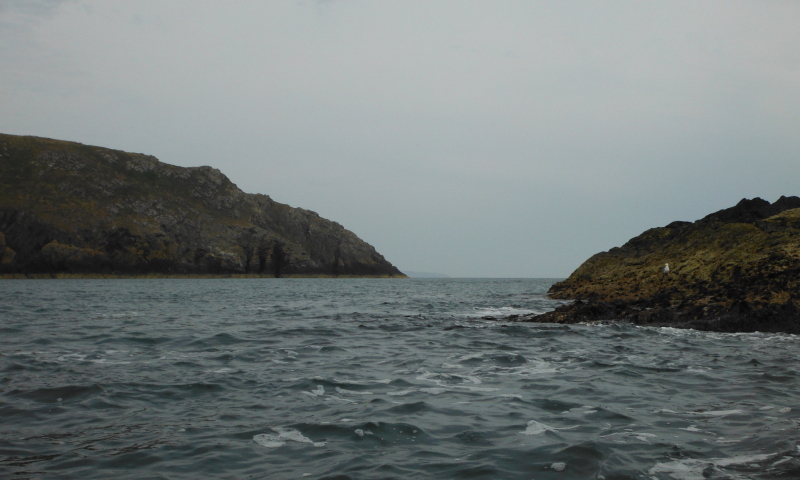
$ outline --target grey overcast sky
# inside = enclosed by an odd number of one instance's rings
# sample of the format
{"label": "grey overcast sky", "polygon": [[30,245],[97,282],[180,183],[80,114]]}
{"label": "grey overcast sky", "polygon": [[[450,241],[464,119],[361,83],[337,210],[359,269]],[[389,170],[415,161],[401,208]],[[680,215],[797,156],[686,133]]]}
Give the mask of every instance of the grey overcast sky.
{"label": "grey overcast sky", "polygon": [[692,220],[756,195],[772,202],[782,195],[800,195],[800,2],[775,0],[562,1],[444,0],[404,1],[0,0],[0,132],[48,137],[155,155],[163,162],[185,166],[214,165],[246,192],[268,194],[278,202],[313,210],[355,232],[401,269],[480,277],[564,277],[593,253],[617,246],[646,229],[678,220]]}

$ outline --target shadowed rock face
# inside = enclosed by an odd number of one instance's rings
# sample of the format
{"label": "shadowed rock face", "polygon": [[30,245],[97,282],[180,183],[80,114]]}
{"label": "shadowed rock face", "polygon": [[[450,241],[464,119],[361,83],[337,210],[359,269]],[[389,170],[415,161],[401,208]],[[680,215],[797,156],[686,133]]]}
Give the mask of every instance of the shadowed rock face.
{"label": "shadowed rock face", "polygon": [[377,275],[400,276],[404,275],[372,247],[337,223],[322,218],[314,212],[274,202],[269,196],[244,193],[218,170],[207,166],[187,168],[164,164],[152,156],[35,137],[23,137],[0,134],[0,273],[16,273],[207,274],[252,273],[270,275]]}
{"label": "shadowed rock face", "polygon": [[[734,207],[711,214],[695,222],[674,222],[667,226],[648,230],[620,247],[592,256],[565,280],[554,285],[549,292],[553,298],[578,300],[543,315],[525,318],[530,321],[568,323],[584,321],[629,321],[637,324],[666,325],[720,331],[778,331],[800,333],[800,197],[782,197],[772,204],[759,198],[742,200]],[[669,262],[670,272],[665,274],[662,267]]]}

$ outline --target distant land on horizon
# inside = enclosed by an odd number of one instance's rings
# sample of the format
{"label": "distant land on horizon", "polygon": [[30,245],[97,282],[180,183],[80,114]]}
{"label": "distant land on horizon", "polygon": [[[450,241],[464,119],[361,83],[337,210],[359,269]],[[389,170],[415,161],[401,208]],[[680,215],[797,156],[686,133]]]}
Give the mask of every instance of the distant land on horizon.
{"label": "distant land on horizon", "polygon": [[334,276],[406,276],[372,247],[338,223],[322,218],[315,212],[278,203],[266,195],[244,193],[217,169],[207,166],[186,168],[163,163],[152,156],[38,137],[0,134],[0,274],[17,276],[100,275],[114,276],[169,275]]}
{"label": "distant land on horizon", "polygon": [[404,273],[410,278],[451,278],[450,276],[440,273],[429,272],[415,271],[406,270]]}

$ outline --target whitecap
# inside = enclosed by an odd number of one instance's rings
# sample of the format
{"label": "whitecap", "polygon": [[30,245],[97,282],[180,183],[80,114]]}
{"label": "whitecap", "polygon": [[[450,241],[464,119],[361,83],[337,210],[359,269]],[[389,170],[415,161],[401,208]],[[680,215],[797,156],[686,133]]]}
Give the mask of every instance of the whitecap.
{"label": "whitecap", "polygon": [[465,389],[469,391],[484,392],[492,392],[500,390],[499,388],[478,387],[466,386],[456,386],[453,388],[458,388]]}
{"label": "whitecap", "polygon": [[527,429],[521,433],[527,435],[538,435],[546,432],[547,431],[553,431],[554,428],[545,424],[539,422],[535,420],[530,420],[527,424]]}
{"label": "whitecap", "polygon": [[726,458],[708,459],[683,459],[662,463],[658,463],[649,470],[649,474],[653,475],[661,473],[666,474],[675,479],[680,480],[705,480],[708,476],[703,474],[711,467],[726,467],[734,465],[747,465],[749,466],[755,462],[762,462],[775,456],[766,453],[760,455],[751,455]]}
{"label": "whitecap", "polygon": [[406,390],[391,392],[387,392],[388,395],[393,396],[404,396],[406,395],[418,391],[415,389],[410,389]]}
{"label": "whitecap", "polygon": [[340,394],[345,395],[373,395],[373,393],[372,392],[364,391],[365,392],[348,390],[338,387],[336,387],[336,391]]}
{"label": "whitecap", "polygon": [[791,461],[794,457],[788,456],[784,456],[783,458],[771,464],[771,467],[774,467],[781,464]]}
{"label": "whitecap", "polygon": [[742,414],[744,411],[737,409],[733,409],[729,410],[710,411],[702,412],[692,412],[693,414],[698,415],[704,416],[719,417],[737,414]]}
{"label": "whitecap", "polygon": [[435,395],[439,395],[440,394],[448,391],[447,389],[443,388],[431,387],[433,388],[421,388],[420,391],[423,392]]}
{"label": "whitecap", "polygon": [[523,398],[521,395],[515,394],[500,394],[499,397],[506,398],[510,398],[514,399],[523,400]]}
{"label": "whitecap", "polygon": [[441,364],[442,368],[457,369],[465,368],[461,365],[453,364],[446,363]]}
{"label": "whitecap", "polygon": [[650,439],[657,438],[657,435],[648,433],[630,431],[628,432],[619,432],[601,436],[600,438],[614,439],[614,443],[625,443],[625,438],[631,438],[635,439],[640,442],[649,444]]}
{"label": "whitecap", "polygon": [[309,392],[310,393],[315,396],[320,396],[324,395],[325,391],[323,386],[318,384],[316,389]]}
{"label": "whitecap", "polygon": [[311,444],[316,447],[323,447],[327,442],[315,442],[304,436],[297,429],[275,427],[273,429],[278,435],[266,434],[260,434],[253,436],[253,440],[258,444],[267,448],[277,448],[286,445],[288,441]]}

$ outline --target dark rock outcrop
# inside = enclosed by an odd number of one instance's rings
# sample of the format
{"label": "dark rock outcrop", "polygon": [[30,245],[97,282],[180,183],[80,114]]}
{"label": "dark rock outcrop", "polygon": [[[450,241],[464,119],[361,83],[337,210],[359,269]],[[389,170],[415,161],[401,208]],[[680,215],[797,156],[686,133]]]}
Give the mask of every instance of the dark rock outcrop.
{"label": "dark rock outcrop", "polygon": [[43,138],[0,135],[0,273],[11,274],[213,274],[405,276],[373,248],[336,222],[323,219],[314,212],[277,203],[265,195],[244,193],[218,170],[207,166],[187,168],[165,164],[151,156]]}
{"label": "dark rock outcrop", "polygon": [[[781,197],[777,202],[771,203],[759,198],[742,200],[736,206],[713,213],[695,222],[674,222],[664,227],[650,229],[619,247],[592,256],[565,280],[552,286],[549,293],[552,298],[576,300],[542,315],[528,316],[517,320],[561,323],[622,321],[641,325],[670,326],[729,332],[762,331],[800,333],[800,197]],[[664,264],[669,263],[669,273],[664,273]]]}

